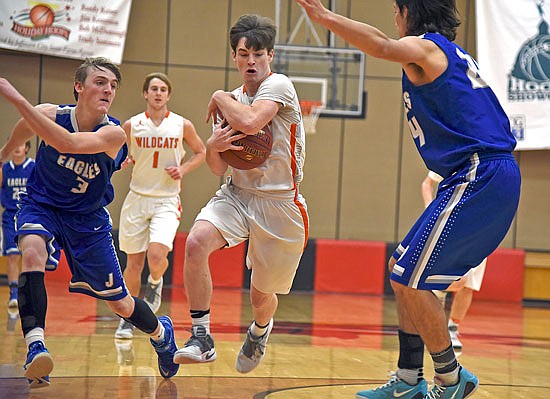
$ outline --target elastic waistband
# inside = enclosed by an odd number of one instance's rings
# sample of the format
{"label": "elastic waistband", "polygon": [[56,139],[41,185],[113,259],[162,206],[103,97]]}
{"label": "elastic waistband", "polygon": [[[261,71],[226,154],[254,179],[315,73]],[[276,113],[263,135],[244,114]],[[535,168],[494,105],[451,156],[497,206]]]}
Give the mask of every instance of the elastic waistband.
{"label": "elastic waistband", "polygon": [[488,153],[475,153],[470,156],[470,161],[473,161],[475,156],[477,156],[480,161],[484,161],[500,159],[504,160],[508,159],[511,160],[515,160],[515,159],[512,153],[508,152],[490,152]]}

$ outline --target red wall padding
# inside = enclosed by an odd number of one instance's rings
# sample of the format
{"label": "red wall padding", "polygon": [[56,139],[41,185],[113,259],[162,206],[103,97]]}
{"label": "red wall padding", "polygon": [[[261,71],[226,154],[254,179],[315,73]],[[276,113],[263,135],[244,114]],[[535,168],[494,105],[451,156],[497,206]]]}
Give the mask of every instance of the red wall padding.
{"label": "red wall padding", "polygon": [[[242,288],[243,282],[245,260],[245,253],[246,245],[243,243],[235,247],[222,249],[214,252],[210,257],[209,261],[211,274],[214,287],[238,288]],[[183,286],[183,274],[185,250],[185,244],[187,237],[187,233],[177,233],[174,244],[173,263],[173,277],[172,281],[174,286]]]}
{"label": "red wall padding", "polygon": [[372,294],[383,294],[386,262],[386,243],[380,242],[354,241],[319,239],[316,242],[316,258],[314,291],[321,292],[359,293]]}
{"label": "red wall padding", "polygon": [[523,301],[525,257],[525,251],[520,249],[498,249],[488,257],[485,273],[480,291],[473,294],[475,299],[507,301]]}

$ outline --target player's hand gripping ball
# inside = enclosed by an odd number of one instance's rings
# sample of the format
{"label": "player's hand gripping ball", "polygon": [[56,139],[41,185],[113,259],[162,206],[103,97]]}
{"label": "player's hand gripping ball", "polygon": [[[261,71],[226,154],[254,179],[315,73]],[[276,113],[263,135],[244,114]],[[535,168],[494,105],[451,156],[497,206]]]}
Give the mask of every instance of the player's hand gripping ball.
{"label": "player's hand gripping ball", "polygon": [[[247,170],[255,168],[263,164],[270,154],[272,147],[272,134],[268,125],[267,125],[255,135],[248,135],[244,138],[233,141],[233,145],[242,146],[243,150],[227,150],[221,153],[220,154],[221,158],[231,166],[236,169],[243,170]],[[234,134],[241,134],[238,132]]]}

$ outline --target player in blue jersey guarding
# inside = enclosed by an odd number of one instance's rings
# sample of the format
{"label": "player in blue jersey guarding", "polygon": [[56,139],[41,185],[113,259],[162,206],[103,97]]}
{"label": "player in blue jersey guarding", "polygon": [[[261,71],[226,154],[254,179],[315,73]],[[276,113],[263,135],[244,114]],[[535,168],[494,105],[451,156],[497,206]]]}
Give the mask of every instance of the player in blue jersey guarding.
{"label": "player in blue jersey guarding", "polygon": [[5,78],[0,78],[0,94],[13,104],[22,117],[15,126],[7,143],[0,151],[0,161],[5,160],[12,150],[35,134],[41,139],[37,152],[35,169],[27,183],[27,194],[20,197],[20,209],[16,215],[17,241],[22,254],[22,270],[19,280],[19,310],[23,332],[28,349],[25,374],[32,388],[49,385],[49,375],[53,368],[53,359],[45,347],[44,336],[47,302],[47,295],[44,282],[45,270],[56,270],[61,248],[65,253],[72,275],[69,290],[105,300],[112,310],[148,334],[157,353],[159,370],[163,377],[168,378],[176,373],[179,366],[173,363],[173,355],[177,349],[171,320],[164,315],[158,319],[143,300],[130,296],[123,280],[111,235],[111,218],[105,206],[112,201],[114,194],[110,179],[126,157],[125,134],[118,121],[107,114],[117,91],[121,78],[118,67],[105,58],[89,58],[76,70],[74,82],[75,105],[40,104],[34,108]]}
{"label": "player in blue jersey guarding", "polygon": [[2,249],[1,255],[7,257],[7,274],[10,293],[8,303],[8,307],[11,317],[13,309],[16,320],[18,312],[18,287],[19,267],[21,256],[19,249],[15,241],[15,224],[14,219],[17,208],[17,204],[20,192],[25,192],[27,181],[35,165],[34,159],[28,157],[27,155],[31,147],[31,142],[28,141],[16,147],[11,154],[11,161],[4,164],[0,170],[1,192],[0,191],[1,204],[3,208],[2,219],[1,245]]}
{"label": "player in blue jersey guarding", "polygon": [[[357,392],[357,398],[381,399],[398,397],[402,399],[435,398],[463,399],[471,395],[478,386],[478,379],[458,363],[450,341],[445,314],[432,290],[442,290],[476,266],[496,248],[504,237],[513,219],[518,206],[521,180],[519,169],[512,155],[516,142],[511,132],[508,119],[493,92],[482,78],[472,57],[452,42],[459,24],[455,0],[396,0],[394,4],[395,22],[400,39],[391,39],[375,27],[352,20],[327,10],[319,0],[297,0],[314,22],[318,22],[367,54],[402,64],[402,82],[405,111],[414,142],[427,167],[443,177],[436,198],[426,209],[403,240],[390,260],[391,284],[396,296],[399,320],[399,340],[400,348],[397,373],[388,383],[376,389]],[[429,392],[423,376],[423,359],[424,343],[430,352],[435,368],[435,384]]]}

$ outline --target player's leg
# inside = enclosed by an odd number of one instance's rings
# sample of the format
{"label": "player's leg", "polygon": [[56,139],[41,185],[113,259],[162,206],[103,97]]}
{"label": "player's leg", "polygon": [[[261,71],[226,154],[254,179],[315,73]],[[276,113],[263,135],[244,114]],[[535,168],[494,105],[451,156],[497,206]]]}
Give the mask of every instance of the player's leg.
{"label": "player's leg", "polygon": [[[396,372],[392,372],[392,376],[388,382],[376,388],[357,392],[356,399],[383,399],[394,398],[398,396],[405,399],[423,399],[427,393],[427,384],[423,373],[424,343],[409,315],[406,308],[400,302],[398,297],[396,297],[396,303],[398,318],[398,331],[399,347],[398,368]],[[395,257],[391,257],[388,266],[391,273],[396,261]]]}
{"label": "player's leg", "polygon": [[[141,289],[141,277],[143,268],[145,263],[145,259],[148,242],[149,224],[149,209],[151,208],[150,199],[129,191],[125,199],[121,209],[119,232],[119,249],[127,254],[127,259],[123,274],[126,286],[132,296],[138,297]],[[118,339],[133,339],[134,326],[129,322],[121,318],[114,335]]]}
{"label": "player's leg", "polygon": [[252,285],[250,289],[250,297],[254,319],[247,331],[247,335],[236,360],[236,370],[242,373],[248,373],[257,367],[264,357],[269,336],[273,327],[273,317],[278,305],[278,299],[276,293],[263,293]]}
{"label": "player's leg", "polygon": [[[145,261],[145,251],[133,254],[127,254],[127,258],[126,267],[123,273],[125,283],[131,295],[136,297],[139,296],[141,285],[141,275]],[[118,339],[132,339],[134,334],[134,325],[122,318],[121,318],[114,335]]]}
{"label": "player's leg", "polygon": [[158,199],[152,211],[149,228],[149,245],[147,251],[147,257],[149,269],[149,274],[146,286],[144,298],[151,308],[156,313],[160,307],[162,298],[163,276],[167,269],[169,264],[168,259],[168,254],[172,249],[175,236],[180,223],[181,209],[179,195],[172,198],[164,198]]}
{"label": "player's leg", "polygon": [[9,289],[8,309],[11,311],[15,311],[18,306],[18,280],[20,269],[21,258],[19,249],[15,241],[15,235],[16,235],[14,222],[15,212],[5,210],[2,214],[2,222],[0,234],[1,240],[1,246],[2,250],[1,255],[6,256],[7,260],[7,273]]}
{"label": "player's leg", "polygon": [[25,375],[32,389],[50,385],[49,375],[53,369],[53,359],[46,348],[44,334],[47,304],[47,295],[44,281],[45,267],[48,256],[44,237],[33,234],[19,236],[19,245],[23,254],[22,259],[22,269],[19,279],[19,311],[22,329],[26,344],[28,348],[27,358],[24,367]]}
{"label": "player's leg", "polygon": [[162,296],[163,277],[168,267],[168,253],[172,250],[175,236],[180,224],[181,208],[179,194],[171,198],[165,198],[151,199],[152,207],[150,211],[149,232],[149,245],[147,249],[147,259],[149,267],[149,274],[145,288],[144,300],[156,314],[161,306]]}
{"label": "player's leg", "polygon": [[18,308],[18,280],[20,271],[19,270],[19,266],[21,261],[21,257],[18,253],[7,255],[7,273],[9,289],[9,293],[8,308]]}
{"label": "player's leg", "polygon": [[150,341],[158,356],[158,366],[160,374],[165,378],[169,378],[176,374],[180,366],[174,363],[173,358],[177,350],[174,333],[173,324],[171,320],[168,316],[162,316],[157,318],[150,308],[142,299],[128,295],[115,301],[106,301],[114,312],[150,336]]}
{"label": "player's leg", "polygon": [[167,258],[170,248],[163,244],[155,242],[150,242],[147,254],[149,273],[145,289],[144,299],[155,313],[159,311],[162,299],[163,276],[167,269],[169,264]]}
{"label": "player's leg", "polygon": [[247,265],[252,271],[250,289],[250,297],[254,319],[249,327],[243,344],[236,360],[236,370],[242,373],[247,373],[255,369],[263,359],[266,351],[268,339],[273,327],[273,318],[278,305],[278,294],[286,294],[290,291],[303,250],[307,241],[307,230],[308,218],[304,200],[300,197],[295,200],[261,197],[247,197],[247,210],[246,217],[250,232],[247,255]]}
{"label": "player's leg", "polygon": [[210,304],[212,293],[212,282],[208,262],[209,255],[216,250],[224,247],[227,243],[217,228],[210,222],[203,220],[196,220],[187,238],[184,265],[184,283],[192,320],[192,335],[181,349],[176,352],[174,361],[181,364],[212,361],[216,359],[216,352],[214,346],[214,342],[210,333]]}
{"label": "player's leg", "polygon": [[[455,291],[450,313],[448,325],[449,332],[453,346],[457,350],[462,350],[462,343],[459,339],[459,325],[466,315],[471,305],[473,297],[473,292],[480,290],[485,270],[487,259],[484,259],[481,264],[470,270],[460,281],[459,289]],[[453,283],[450,288],[455,286],[456,283]]]}

